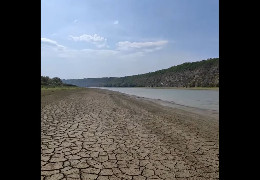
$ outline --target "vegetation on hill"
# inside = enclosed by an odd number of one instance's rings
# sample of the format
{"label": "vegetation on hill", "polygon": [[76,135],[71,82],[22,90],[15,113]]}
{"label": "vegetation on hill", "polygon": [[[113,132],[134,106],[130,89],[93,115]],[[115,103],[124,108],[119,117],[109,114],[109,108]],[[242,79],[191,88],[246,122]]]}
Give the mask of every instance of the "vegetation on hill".
{"label": "vegetation on hill", "polygon": [[94,87],[219,87],[219,58],[212,58],[196,62],[189,62],[185,63],[165,69],[157,71],[138,75],[128,76],[117,78],[119,77],[93,78],[77,79],[63,80],[63,82],[72,84],[83,87],[91,86]]}
{"label": "vegetation on hill", "polygon": [[41,87],[76,87],[76,85],[69,84],[63,83],[61,79],[57,77],[51,78],[50,78],[47,76],[41,76]]}

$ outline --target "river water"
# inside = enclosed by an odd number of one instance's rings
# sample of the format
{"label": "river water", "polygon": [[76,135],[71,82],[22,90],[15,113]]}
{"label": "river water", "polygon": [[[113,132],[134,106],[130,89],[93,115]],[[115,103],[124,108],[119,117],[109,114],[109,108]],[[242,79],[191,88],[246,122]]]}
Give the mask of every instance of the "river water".
{"label": "river water", "polygon": [[175,104],[184,106],[197,108],[219,112],[219,90],[206,90],[184,89],[173,89],[145,88],[107,88],[103,87],[100,89],[105,89],[119,92],[140,97],[142,97],[152,99],[157,99]]}

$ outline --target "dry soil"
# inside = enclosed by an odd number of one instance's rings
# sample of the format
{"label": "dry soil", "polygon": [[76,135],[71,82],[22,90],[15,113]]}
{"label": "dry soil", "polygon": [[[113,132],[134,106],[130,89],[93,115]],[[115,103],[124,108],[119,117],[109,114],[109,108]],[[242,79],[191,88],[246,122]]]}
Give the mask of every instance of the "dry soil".
{"label": "dry soil", "polygon": [[166,107],[150,101],[106,90],[96,89],[82,89],[80,90],[70,90],[42,92],[41,127],[41,176],[43,180],[54,179],[82,180],[89,179],[105,180],[124,179],[140,180],[161,179],[169,180],[180,179],[219,179],[219,132],[218,119],[171,107]]}

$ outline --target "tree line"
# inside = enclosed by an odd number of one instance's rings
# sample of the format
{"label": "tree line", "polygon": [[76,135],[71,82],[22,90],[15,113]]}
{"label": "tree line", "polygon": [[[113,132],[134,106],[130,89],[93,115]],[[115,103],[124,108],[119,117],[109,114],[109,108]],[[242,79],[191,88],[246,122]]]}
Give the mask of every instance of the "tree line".
{"label": "tree line", "polygon": [[208,58],[210,59],[194,62],[187,62],[179,65],[173,66],[169,68],[143,74],[121,77],[116,77],[94,78],[75,79],[61,80],[65,83],[68,83],[83,87],[219,87],[219,58]]}
{"label": "tree line", "polygon": [[77,86],[75,85],[63,83],[61,79],[57,77],[51,78],[47,76],[41,76],[41,86],[44,87],[54,87],[69,86]]}

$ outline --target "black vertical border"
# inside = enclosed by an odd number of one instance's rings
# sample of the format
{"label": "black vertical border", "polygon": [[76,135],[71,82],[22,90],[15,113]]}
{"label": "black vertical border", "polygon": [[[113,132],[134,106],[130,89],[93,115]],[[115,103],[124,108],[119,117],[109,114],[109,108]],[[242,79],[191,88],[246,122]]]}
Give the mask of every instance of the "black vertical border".
{"label": "black vertical border", "polygon": [[1,10],[3,22],[1,26],[3,40],[4,50],[2,50],[2,64],[1,69],[2,74],[1,79],[2,94],[1,108],[2,112],[1,121],[1,160],[3,166],[2,171],[3,175],[3,179],[41,179],[41,167],[40,147],[41,137],[41,112],[40,85],[41,63],[41,0],[36,0],[32,1],[17,1],[3,2],[1,6],[3,10]]}

